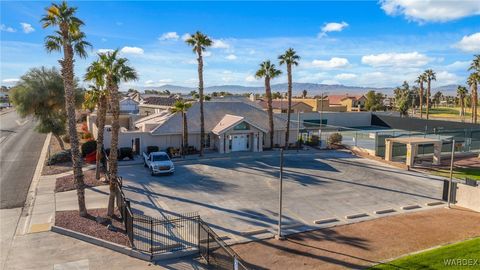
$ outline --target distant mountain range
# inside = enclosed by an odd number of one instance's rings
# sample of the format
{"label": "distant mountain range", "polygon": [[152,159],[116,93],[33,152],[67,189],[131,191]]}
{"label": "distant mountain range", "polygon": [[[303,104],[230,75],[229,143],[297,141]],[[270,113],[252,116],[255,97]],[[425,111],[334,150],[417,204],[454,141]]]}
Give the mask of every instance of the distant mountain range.
{"label": "distant mountain range", "polygon": [[[299,95],[303,90],[307,90],[308,95],[319,95],[323,92],[331,95],[336,94],[364,94],[371,90],[391,95],[394,88],[382,87],[384,88],[350,86],[342,85],[334,85],[311,83],[293,83],[293,93]],[[217,86],[213,86],[205,87],[205,92],[207,93],[224,91],[225,92],[229,92],[233,94],[246,93],[250,92],[255,93],[264,93],[264,86],[222,85]],[[173,93],[188,93],[198,88],[194,87],[188,87],[166,84],[166,85],[155,87],[142,87],[138,90],[142,91],[147,90],[154,90],[161,91],[168,90]],[[438,87],[432,89],[432,96],[436,91],[440,91],[444,94],[451,95],[456,95],[456,91],[457,85],[447,85]],[[287,83],[282,83],[280,84],[272,84],[271,87],[273,92],[287,92]]]}

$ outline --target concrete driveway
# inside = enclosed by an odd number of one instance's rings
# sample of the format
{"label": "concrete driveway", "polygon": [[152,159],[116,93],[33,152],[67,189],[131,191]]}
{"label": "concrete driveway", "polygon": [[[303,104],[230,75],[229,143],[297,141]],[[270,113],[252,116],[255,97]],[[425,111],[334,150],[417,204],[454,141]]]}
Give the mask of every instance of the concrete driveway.
{"label": "concrete driveway", "polygon": [[[155,216],[181,212],[196,212],[214,228],[217,233],[232,242],[240,242],[252,239],[269,237],[275,232],[278,218],[279,152],[266,152],[244,157],[231,157],[207,160],[176,162],[176,173],[170,176],[150,176],[148,170],[141,165],[120,166],[120,174],[124,179],[124,192],[132,201],[132,206],[137,212]],[[402,170],[374,161],[357,157],[345,152],[337,151],[325,151],[321,152],[291,152],[285,155],[283,217],[286,233],[292,233],[317,228],[360,221],[408,211],[415,211],[432,207],[425,204],[440,202],[443,183],[440,178]],[[393,212],[381,214],[374,212],[381,210],[393,210]],[[365,214],[353,218],[349,215]],[[406,206],[415,210],[401,209]],[[314,225],[314,221],[324,223]]]}

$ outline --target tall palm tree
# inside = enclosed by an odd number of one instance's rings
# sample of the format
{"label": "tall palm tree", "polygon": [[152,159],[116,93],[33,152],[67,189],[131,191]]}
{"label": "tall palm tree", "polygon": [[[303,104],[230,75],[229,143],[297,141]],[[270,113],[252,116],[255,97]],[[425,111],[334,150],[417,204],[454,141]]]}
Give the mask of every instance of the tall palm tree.
{"label": "tall palm tree", "polygon": [[179,112],[181,114],[182,118],[183,125],[182,136],[182,154],[184,157],[188,148],[188,127],[186,114],[188,110],[192,105],[193,104],[180,100],[179,100],[175,102],[174,107],[170,110],[174,113],[175,113]]}
{"label": "tall palm tree", "polygon": [[423,118],[423,105],[424,87],[424,82],[427,82],[427,78],[426,78],[425,74],[420,74],[415,82],[419,85],[419,91],[420,89],[419,98],[420,105],[419,103],[420,111],[420,118]]}
{"label": "tall palm tree", "polygon": [[463,119],[465,115],[465,100],[467,96],[468,92],[467,88],[463,86],[458,86],[457,89],[457,95],[459,99],[461,109],[460,111],[460,115],[462,118]]}
{"label": "tall palm tree", "polygon": [[478,113],[478,107],[477,109],[478,103],[478,85],[480,81],[480,75],[477,73],[471,73],[467,80],[467,84],[470,86],[471,92],[471,101],[472,123],[477,123]]}
{"label": "tall palm tree", "polygon": [[203,156],[205,141],[205,134],[204,111],[203,103],[204,101],[204,93],[203,70],[203,58],[202,54],[206,49],[206,48],[210,46],[214,43],[208,36],[198,31],[191,35],[185,42],[189,45],[193,47],[193,52],[197,54],[199,84],[198,88],[200,104],[200,123],[201,127],[200,134],[200,156]]}
{"label": "tall palm tree", "polygon": [[85,95],[85,101],[92,111],[97,106],[97,116],[96,121],[97,131],[96,166],[96,179],[99,180],[100,178],[100,167],[103,154],[104,129],[106,120],[106,113],[108,105],[107,102],[108,98],[107,93],[105,86],[105,75],[102,67],[99,61],[94,61],[87,69],[87,71],[84,77],[86,81],[91,81],[96,85],[90,86],[90,90],[87,91]]}
{"label": "tall palm tree", "polygon": [[[285,149],[288,149],[289,136],[290,126],[291,108],[292,98],[292,65],[297,66],[300,59],[300,57],[298,56],[293,48],[289,48],[289,49],[285,51],[286,52],[278,57],[280,66],[285,64],[287,67],[288,93],[287,91],[288,98],[287,121],[286,131],[285,138]],[[296,124],[299,125],[299,123]]]}
{"label": "tall palm tree", "polygon": [[53,27],[57,28],[54,35],[48,35],[45,39],[45,47],[48,52],[59,51],[63,51],[63,59],[59,60],[64,83],[65,96],[65,100],[68,122],[68,129],[70,137],[71,150],[74,176],[77,192],[80,216],[87,216],[87,211],[85,203],[84,182],[82,168],[82,164],[76,127],[74,83],[74,56],[76,55],[83,59],[87,56],[86,49],[91,46],[85,39],[85,34],[80,30],[84,24],[79,18],[75,17],[76,8],[70,7],[65,1],[60,4],[53,4],[46,9],[46,13],[42,18],[43,28]]}
{"label": "tall palm tree", "polygon": [[110,194],[107,212],[108,216],[114,216],[114,208],[116,189],[116,181],[113,181],[117,178],[118,172],[118,159],[117,161],[118,153],[118,141],[120,128],[119,117],[120,112],[119,97],[119,85],[122,81],[126,82],[139,79],[134,67],[129,66],[128,59],[117,57],[118,53],[118,49],[114,51],[99,54],[99,72],[104,74],[106,88],[110,98],[110,107],[113,118],[112,123],[112,132],[109,159],[109,167],[108,165],[110,180],[109,178],[110,190]]}
{"label": "tall palm tree", "polygon": [[478,85],[480,82],[480,53],[479,55],[475,55],[469,68],[469,70],[473,71],[474,73],[469,76],[473,76],[473,78],[468,80],[471,80],[471,84],[470,84],[472,92],[472,102],[471,100],[472,106],[472,122],[477,123],[478,113]]}
{"label": "tall palm tree", "polygon": [[277,77],[281,74],[281,71],[276,69],[275,65],[268,60],[260,63],[260,69],[255,73],[256,78],[264,78],[266,95],[267,101],[267,108],[269,119],[269,127],[270,135],[269,133],[270,141],[270,148],[273,148],[274,126],[273,118],[272,95],[270,83],[270,80]]}
{"label": "tall palm tree", "polygon": [[429,110],[431,90],[431,82],[436,80],[436,73],[431,69],[427,69],[429,70],[425,70],[424,74],[426,78],[427,82],[427,86],[426,105],[426,115],[427,121],[429,118]]}

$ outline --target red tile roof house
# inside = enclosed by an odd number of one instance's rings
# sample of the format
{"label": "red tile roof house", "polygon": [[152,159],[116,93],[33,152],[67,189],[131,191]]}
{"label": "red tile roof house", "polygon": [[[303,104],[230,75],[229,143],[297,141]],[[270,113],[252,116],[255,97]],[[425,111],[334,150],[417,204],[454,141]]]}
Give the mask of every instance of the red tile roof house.
{"label": "red tile roof house", "polygon": [[[250,104],[242,102],[224,102],[208,101],[204,103],[205,121],[205,148],[209,151],[215,151],[221,153],[226,153],[238,151],[245,151],[258,152],[270,147],[269,128],[269,122],[267,112]],[[137,148],[138,152],[145,151],[147,146],[158,146],[161,150],[169,147],[180,148],[182,140],[182,118],[180,113],[171,113],[168,109],[140,119],[135,122],[136,130],[130,130],[122,129],[119,135],[119,146]],[[200,124],[199,103],[195,103],[187,112],[187,118],[189,146],[200,149]],[[274,115],[274,137],[273,141],[274,147],[283,146],[285,141],[286,120]],[[297,136],[297,123],[291,122],[289,144],[295,144]],[[105,148],[110,146],[111,135],[107,126],[105,132]]]}

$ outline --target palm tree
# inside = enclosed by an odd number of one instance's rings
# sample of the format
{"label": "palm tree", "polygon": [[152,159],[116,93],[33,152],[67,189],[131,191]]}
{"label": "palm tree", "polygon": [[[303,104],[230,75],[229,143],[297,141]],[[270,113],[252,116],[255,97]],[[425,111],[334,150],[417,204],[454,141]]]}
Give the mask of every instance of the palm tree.
{"label": "palm tree", "polygon": [[307,90],[303,90],[302,93],[302,97],[305,98],[307,97],[307,92],[308,94]]}
{"label": "palm tree", "polygon": [[198,31],[191,35],[185,42],[189,45],[193,47],[193,52],[197,54],[198,67],[199,87],[198,87],[200,106],[200,123],[201,127],[200,134],[200,156],[203,156],[205,141],[205,134],[204,111],[203,104],[204,100],[204,96],[203,89],[204,91],[203,74],[203,58],[202,53],[205,49],[213,44],[212,40],[206,35]]}
{"label": "palm tree", "polygon": [[[286,50],[284,54],[283,54],[278,57],[279,61],[279,64],[282,65],[286,64],[287,68],[288,91],[287,93],[288,97],[287,121],[286,131],[285,138],[285,149],[288,149],[289,136],[290,126],[291,106],[292,100],[292,65],[297,66],[298,64],[298,60],[300,60],[300,57],[298,56],[293,48],[288,48],[290,49]],[[296,124],[299,125],[299,123]]]}
{"label": "palm tree", "polygon": [[188,148],[188,130],[187,119],[186,115],[187,111],[192,105],[191,103],[183,102],[185,101],[178,100],[174,105],[174,107],[170,110],[174,113],[178,113],[177,112],[181,113],[183,125],[182,139],[182,154],[184,157]]}
{"label": "palm tree", "polygon": [[137,80],[138,76],[134,68],[130,67],[127,58],[117,58],[118,50],[99,54],[99,73],[103,74],[105,80],[106,88],[110,98],[110,107],[113,118],[112,123],[112,132],[108,167],[110,179],[110,193],[107,214],[109,216],[114,216],[114,207],[116,188],[116,181],[113,181],[117,178],[118,170],[118,162],[117,158],[118,154],[118,141],[120,128],[119,119],[120,110],[119,99],[119,85],[122,81],[125,82]]}
{"label": "palm tree", "polygon": [[274,126],[273,118],[272,95],[270,83],[270,80],[280,75],[281,71],[276,69],[275,65],[268,60],[260,63],[260,69],[255,73],[256,78],[264,78],[265,83],[265,87],[267,102],[267,107],[269,119],[269,127],[270,135],[269,133],[270,141],[270,148],[273,148]]}
{"label": "palm tree", "polygon": [[81,155],[79,149],[79,142],[76,128],[74,82],[74,54],[84,59],[87,55],[86,48],[91,46],[85,39],[85,34],[80,30],[84,24],[79,18],[75,17],[76,8],[68,6],[65,1],[60,4],[53,4],[46,9],[46,13],[42,18],[43,28],[52,27],[59,27],[54,35],[48,35],[45,39],[45,47],[48,52],[59,51],[63,51],[63,59],[59,60],[64,85],[65,95],[65,100],[68,122],[68,130],[70,137],[71,150],[74,176],[76,185],[80,216],[87,216],[87,211],[85,203],[84,184]]}
{"label": "palm tree", "polygon": [[428,81],[425,75],[426,74],[420,74],[415,82],[419,85],[420,92],[419,95],[419,99],[420,105],[419,103],[420,111],[420,118],[423,118],[423,101],[424,91],[424,87],[423,83]]}
{"label": "palm tree", "polygon": [[465,99],[467,95],[468,91],[466,87],[462,86],[458,86],[457,89],[457,95],[459,99],[461,109],[460,114],[460,115],[463,119],[465,115]]}
{"label": "palm tree", "polygon": [[480,81],[480,55],[475,55],[469,68],[469,70],[471,70],[475,72],[471,74],[469,78],[470,81],[469,85],[471,86],[472,93],[472,121],[473,123],[477,123],[478,111],[478,85]]}
{"label": "palm tree", "polygon": [[431,69],[427,69],[429,70],[425,70],[424,74],[426,78],[427,82],[427,86],[426,105],[426,115],[427,121],[429,118],[429,103],[431,91],[431,81],[434,80],[432,81],[436,80],[436,73]]}
{"label": "palm tree", "polygon": [[471,73],[467,80],[467,84],[470,86],[471,92],[471,101],[472,123],[477,123],[478,113],[478,107],[477,109],[478,101],[478,84],[480,81],[480,75],[477,73]]}
{"label": "palm tree", "polygon": [[100,167],[103,154],[104,129],[106,120],[106,117],[108,94],[105,88],[105,78],[104,74],[103,69],[99,61],[94,61],[87,69],[87,71],[84,77],[86,81],[91,81],[96,85],[90,86],[90,90],[87,91],[85,95],[85,102],[88,107],[93,111],[94,108],[97,107],[97,116],[96,121],[97,131],[96,166],[96,179],[99,180],[100,178]]}

